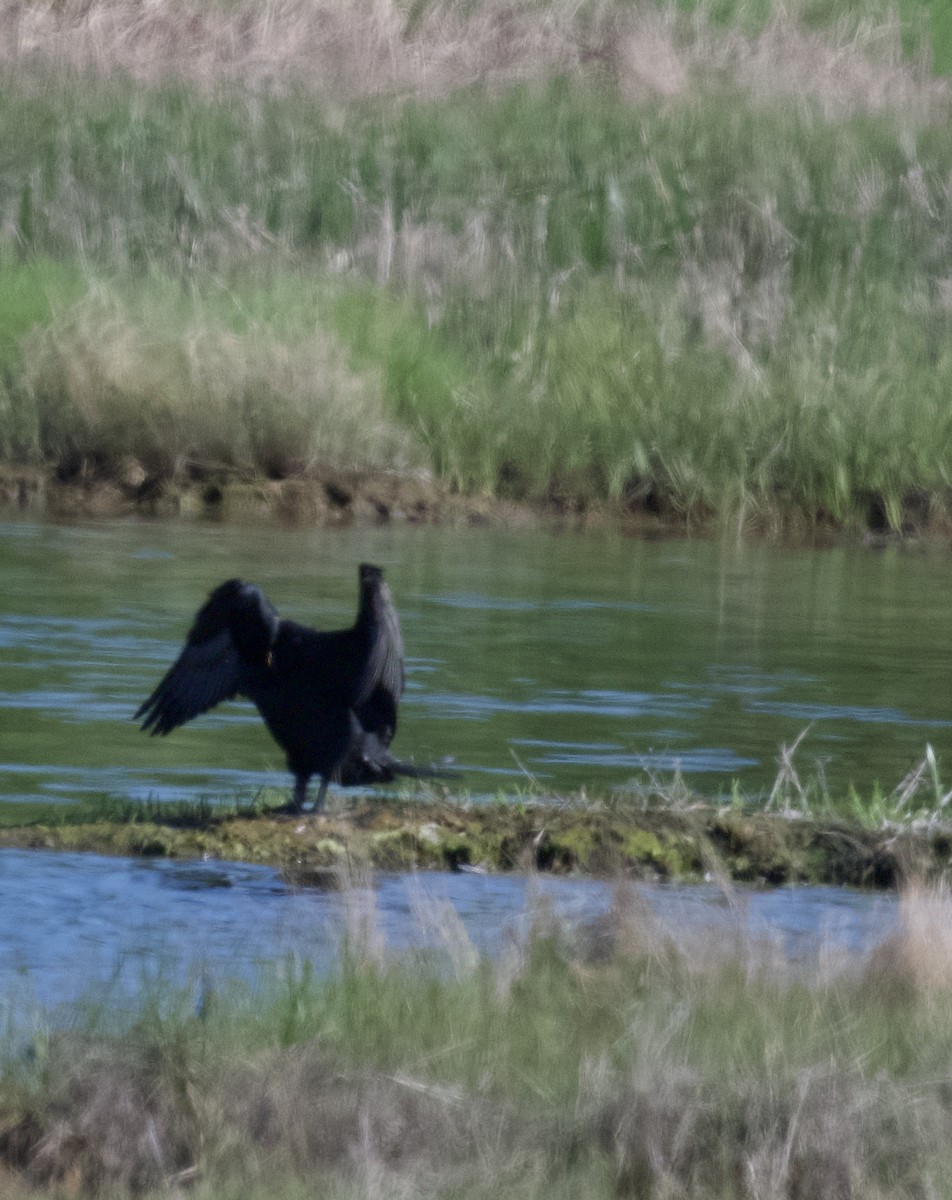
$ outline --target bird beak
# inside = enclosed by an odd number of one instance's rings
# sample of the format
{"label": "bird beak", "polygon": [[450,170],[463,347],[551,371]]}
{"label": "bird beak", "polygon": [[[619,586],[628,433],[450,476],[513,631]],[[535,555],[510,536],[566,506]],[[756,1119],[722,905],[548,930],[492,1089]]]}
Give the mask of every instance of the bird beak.
{"label": "bird beak", "polygon": [[265,663],[267,669],[273,669],[273,652],[269,649],[266,654]]}

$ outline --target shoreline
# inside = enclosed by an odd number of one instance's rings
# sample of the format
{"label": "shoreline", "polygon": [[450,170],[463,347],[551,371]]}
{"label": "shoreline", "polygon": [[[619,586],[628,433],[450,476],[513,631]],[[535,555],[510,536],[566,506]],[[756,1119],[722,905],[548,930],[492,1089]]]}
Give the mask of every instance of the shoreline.
{"label": "shoreline", "polygon": [[784,545],[823,548],[838,545],[865,545],[875,548],[926,538],[952,544],[952,528],[942,505],[922,504],[917,520],[910,518],[901,529],[890,529],[873,513],[865,524],[805,519],[802,513],[763,510],[745,517],[655,511],[639,502],[582,501],[555,496],[536,502],[457,492],[429,472],[370,471],[329,468],[301,476],[278,479],[211,466],[192,465],[183,479],[150,479],[136,462],[129,462],[121,475],[109,476],[82,469],[68,475],[53,465],[23,466],[0,462],[0,514],[35,516],[48,521],[101,520],[135,517],[151,520],[244,523],[276,522],[286,527],[344,528],[363,525],[469,526],[528,531],[607,531],[648,539],[729,536]]}
{"label": "shoreline", "polygon": [[195,465],[186,479],[151,479],[133,462],[122,477],[106,477],[79,471],[64,479],[55,466],[28,467],[0,463],[0,511],[37,514],[49,519],[107,519],[130,516],[158,519],[249,522],[276,521],[282,524],[339,527],[361,524],[482,525],[531,530],[555,525],[601,528],[614,526],[651,536],[678,536],[689,528],[685,522],[655,514],[634,512],[620,504],[595,503],[585,504],[553,498],[541,504],[481,495],[464,495],[451,489],[427,471],[410,472],[366,471],[330,468],[303,476],[278,479]]}

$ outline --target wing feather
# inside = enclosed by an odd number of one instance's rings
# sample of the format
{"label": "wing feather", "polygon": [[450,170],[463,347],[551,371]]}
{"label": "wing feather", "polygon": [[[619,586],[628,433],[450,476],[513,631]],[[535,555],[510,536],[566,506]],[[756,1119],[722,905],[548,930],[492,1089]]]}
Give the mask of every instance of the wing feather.
{"label": "wing feather", "polygon": [[202,644],[187,644],[175,662],[149,697],[136,712],[135,719],[142,719],[142,728],[154,734],[164,735],[223,701],[234,697],[240,690],[242,663],[228,631],[224,631]]}
{"label": "wing feather", "polygon": [[154,735],[163,735],[239,693],[251,667],[234,640],[233,630],[238,627],[240,640],[246,641],[249,631],[262,646],[268,644],[275,634],[277,616],[258,588],[238,580],[229,580],[214,590],[196,616],[184,647],[176,660],[152,693],[136,712],[135,719],[142,720],[142,728]]}
{"label": "wing feather", "polygon": [[372,635],[366,660],[357,681],[355,692],[354,709],[363,729],[378,736],[388,746],[397,727],[397,708],[404,689],[405,677],[403,640],[398,616],[388,587],[378,570],[369,568],[373,574],[367,577],[372,589],[368,597],[372,618]]}

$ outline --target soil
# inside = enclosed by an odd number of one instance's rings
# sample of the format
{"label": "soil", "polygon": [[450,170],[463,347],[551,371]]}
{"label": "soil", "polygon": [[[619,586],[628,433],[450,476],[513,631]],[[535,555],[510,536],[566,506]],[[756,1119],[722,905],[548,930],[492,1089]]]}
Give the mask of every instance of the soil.
{"label": "soil", "polygon": [[[637,537],[656,538],[712,535],[725,528],[717,513],[700,510],[683,513],[661,503],[653,493],[632,495],[608,503],[555,492],[535,502],[485,494],[462,495],[425,470],[408,473],[355,471],[329,467],[300,476],[274,479],[207,464],[187,463],[175,479],[151,477],[136,460],[100,469],[86,461],[34,467],[0,463],[0,509],[32,513],[54,520],[110,518],[129,516],[305,526],[341,527],[353,524],[483,525],[512,529],[586,530],[608,528]],[[814,547],[860,542],[875,548],[899,541],[923,537],[952,541],[948,497],[941,504],[920,506],[912,513],[904,513],[902,531],[891,531],[873,511],[854,525],[837,524],[826,515],[775,511],[766,506],[729,523],[730,534]]]}
{"label": "soil", "polygon": [[[89,465],[30,467],[0,463],[0,509],[31,513],[55,520],[110,518],[127,516],[317,526],[405,522],[413,524],[491,526],[513,529],[583,529],[613,528],[640,537],[666,537],[711,531],[717,524],[712,514],[682,514],[634,499],[608,503],[555,494],[535,503],[484,494],[463,496],[426,471],[403,474],[388,472],[370,473],[329,468],[299,477],[271,479],[207,465],[190,464],[177,479],[150,478],[136,461],[128,461],[117,470],[99,471]],[[791,528],[786,531],[797,537],[808,531]]]}
{"label": "soil", "polygon": [[354,523],[489,524],[531,528],[555,518],[580,523],[609,520],[610,509],[559,502],[558,498],[537,506],[484,496],[462,496],[424,472],[409,474],[354,472],[330,469],[304,477],[277,479],[246,476],[233,471],[194,466],[178,480],[151,479],[132,461],[121,472],[105,475],[83,468],[75,471],[0,465],[0,506],[38,513],[51,518],[104,518],[133,515],[204,520],[261,521],[328,526]]}

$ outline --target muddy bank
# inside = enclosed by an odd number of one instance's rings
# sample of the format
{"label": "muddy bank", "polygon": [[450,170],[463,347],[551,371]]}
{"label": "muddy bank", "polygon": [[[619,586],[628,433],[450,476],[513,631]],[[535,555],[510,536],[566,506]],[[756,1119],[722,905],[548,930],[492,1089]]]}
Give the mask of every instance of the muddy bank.
{"label": "muddy bank", "polygon": [[[136,461],[129,461],[118,474],[101,474],[88,466],[24,467],[0,464],[0,511],[31,513],[51,519],[106,519],[129,516],[209,521],[274,522],[284,525],[342,527],[352,524],[488,525],[514,529],[615,529],[640,537],[710,536],[725,526],[711,511],[676,512],[640,495],[610,503],[557,494],[533,503],[495,496],[458,494],[427,471],[412,473],[347,471],[331,468],[302,477],[271,479],[193,463],[179,479],[150,478]],[[905,521],[900,531],[889,530],[881,512],[873,509],[859,525],[840,525],[820,514],[813,520],[798,512],[760,511],[729,523],[731,534],[773,539],[796,545],[820,546],[860,540],[873,545],[907,537],[952,538],[944,503]]]}
{"label": "muddy bank", "polygon": [[[136,461],[128,461],[118,473],[100,473],[88,465],[27,467],[0,464],[0,511],[30,513],[53,520],[104,519],[132,516],[206,521],[271,522],[289,526],[345,527],[352,524],[486,525],[512,529],[614,529],[639,537],[711,536],[726,527],[716,513],[704,511],[678,512],[641,495],[605,502],[554,493],[536,503],[489,495],[461,495],[425,470],[413,473],[350,471],[330,468],[305,476],[275,479],[197,464],[190,464],[179,479],[150,478]],[[792,545],[827,546],[859,541],[874,547],[909,538],[952,540],[948,497],[937,497],[935,505],[921,501],[914,510],[904,510],[902,529],[891,530],[881,509],[873,503],[862,521],[843,524],[831,520],[828,515],[774,510],[766,506],[726,524],[732,535],[773,540]]]}
{"label": "muddy bank", "polygon": [[[0,506],[30,511],[54,518],[140,516],[208,520],[275,520],[279,522],[334,525],[360,521],[381,522],[396,520],[425,523],[468,519],[478,523],[498,507],[484,500],[454,496],[430,477],[333,471],[300,478],[270,479],[194,465],[178,480],[150,478],[138,463],[130,460],[119,474],[103,475],[85,466],[70,469],[0,467]],[[511,506],[513,519],[518,517],[518,506]]]}
{"label": "muddy bank", "polygon": [[451,490],[427,472],[403,474],[385,472],[371,473],[330,469],[304,477],[273,479],[247,476],[195,465],[178,480],[149,478],[134,461],[119,476],[104,476],[87,469],[22,468],[0,465],[0,509],[32,513],[53,519],[143,517],[335,526],[361,523],[486,524],[529,529],[560,524],[578,527],[620,524],[639,532],[665,534],[683,532],[686,523],[673,515],[630,510],[623,505],[585,503],[556,496],[536,505],[486,495],[465,496]]}
{"label": "muddy bank", "polygon": [[361,801],[342,813],[317,818],[270,813],[217,816],[182,815],[148,820],[96,821],[68,825],[68,809],[57,823],[35,823],[0,829],[0,846],[184,859],[214,858],[274,865],[292,882],[315,885],[332,881],[332,872],[370,868],[389,870],[440,869],[491,872],[544,872],[684,881],[712,878],[766,884],[821,883],[873,888],[891,888],[911,879],[936,880],[948,869],[952,855],[952,830],[906,831],[867,829],[849,822],[798,818],[704,806],[684,810],[616,811],[606,808],[575,808],[505,804],[467,807],[444,803]]}

